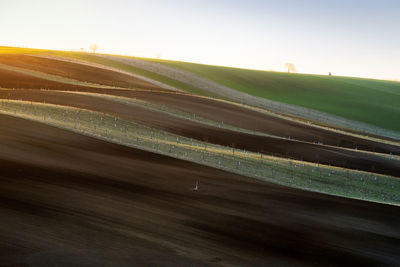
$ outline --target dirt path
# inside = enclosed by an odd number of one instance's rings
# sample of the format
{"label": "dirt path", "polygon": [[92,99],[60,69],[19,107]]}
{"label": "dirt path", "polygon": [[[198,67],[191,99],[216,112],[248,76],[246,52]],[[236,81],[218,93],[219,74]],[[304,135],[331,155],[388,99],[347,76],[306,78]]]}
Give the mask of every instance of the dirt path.
{"label": "dirt path", "polygon": [[396,176],[400,176],[400,162],[396,160],[392,160],[371,154],[324,146],[294,141],[262,136],[257,136],[228,130],[174,117],[163,113],[151,111],[137,106],[133,106],[100,98],[90,96],[48,91],[26,90],[12,90],[10,91],[0,90],[0,98],[41,102],[64,105],[92,110],[111,114],[126,119],[134,121],[180,135],[192,138],[226,146],[231,146],[246,150],[312,162],[317,162],[328,165],[368,171]]}
{"label": "dirt path", "polygon": [[[133,265],[174,266],[180,265],[203,266],[207,265],[276,266],[330,265],[339,266],[372,266],[395,265],[399,262],[400,222],[400,208],[306,192],[266,183],[210,168],[101,141],[30,121],[0,115],[0,217],[0,265],[44,265],[129,266]],[[200,182],[200,191],[196,193],[191,190],[197,178]]]}

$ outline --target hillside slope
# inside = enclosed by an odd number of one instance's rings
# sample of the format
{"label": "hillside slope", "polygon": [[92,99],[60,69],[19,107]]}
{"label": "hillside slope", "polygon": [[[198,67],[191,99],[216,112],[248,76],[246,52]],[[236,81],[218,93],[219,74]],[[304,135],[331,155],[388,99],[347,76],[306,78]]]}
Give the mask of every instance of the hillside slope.
{"label": "hillside slope", "polygon": [[[2,167],[0,189],[0,212],[2,219],[0,225],[0,264],[7,266],[124,266],[141,265],[164,266],[262,266],[269,264],[276,266],[310,266],[333,265],[337,266],[394,265],[399,261],[398,245],[399,241],[399,207],[328,196],[267,183],[192,163],[109,143],[31,121],[0,115],[0,163]],[[201,189],[198,193],[190,190],[197,178],[201,180]]]}
{"label": "hillside slope", "polygon": [[166,65],[188,71],[229,87],[251,95],[317,110],[342,117],[367,123],[393,130],[400,131],[398,120],[400,116],[400,82],[344,77],[281,73],[242,69],[163,60],[150,60]]}
{"label": "hillside slope", "polygon": [[[8,47],[4,56],[0,47],[0,215],[0,266],[130,266],[134,265],[169,266],[327,266],[391,266],[399,262],[399,232],[400,142],[327,127],[317,126],[304,120],[233,102],[177,91],[184,83],[153,72],[100,55],[73,52],[20,50],[23,55]],[[196,75],[189,72],[188,81]],[[228,88],[229,92],[245,93]],[[200,190],[192,190],[196,183]]]}
{"label": "hillside slope", "polygon": [[331,125],[368,133],[399,139],[400,133],[400,125],[398,121],[400,114],[400,82],[356,78],[315,75],[293,74],[242,69],[173,61],[115,56],[111,55],[95,55],[86,53],[59,51],[33,50],[14,48],[0,47],[0,54],[21,53],[68,57],[89,62],[142,77],[157,81],[166,88],[174,88],[195,94],[227,99],[276,111]]}

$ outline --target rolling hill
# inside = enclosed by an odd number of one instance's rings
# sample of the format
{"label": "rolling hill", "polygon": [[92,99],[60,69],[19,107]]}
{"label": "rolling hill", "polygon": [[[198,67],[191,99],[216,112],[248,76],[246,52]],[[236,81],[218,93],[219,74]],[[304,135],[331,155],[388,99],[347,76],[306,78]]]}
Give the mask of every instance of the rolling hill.
{"label": "rolling hill", "polygon": [[[297,90],[307,91],[309,103],[316,103],[326,95],[339,94],[356,97],[365,89],[385,97],[396,94],[397,87],[388,82],[354,79],[353,83],[347,78],[260,72],[174,62],[158,62],[149,69],[144,65],[148,61],[108,55],[0,47],[0,218],[0,265],[10,266],[77,265],[91,266],[108,265],[123,265],[263,266],[267,263],[280,266],[363,265],[394,265],[398,262],[400,186],[400,141],[382,136],[365,134],[334,125],[317,124],[305,118],[244,104],[230,99],[231,95],[221,96],[214,86],[205,89],[204,84],[229,81],[231,87],[243,85],[242,89],[229,89],[225,92],[245,90],[245,84],[253,84],[258,91],[274,88],[269,94],[290,99]],[[167,66],[177,73],[184,70],[185,82],[179,76],[163,75],[160,66]],[[334,110],[344,103],[338,98],[330,103]],[[345,93],[335,87],[344,83],[351,92]],[[361,107],[367,105],[366,99],[360,99]],[[196,81],[208,80],[197,88]],[[193,190],[194,184],[199,184],[199,190]]]}
{"label": "rolling hill", "polygon": [[173,61],[146,59],[147,60],[187,71],[216,82],[227,87],[255,96],[317,110],[331,114],[393,130],[400,131],[399,119],[400,115],[400,82],[357,78],[287,73],[272,72],[224,67]]}

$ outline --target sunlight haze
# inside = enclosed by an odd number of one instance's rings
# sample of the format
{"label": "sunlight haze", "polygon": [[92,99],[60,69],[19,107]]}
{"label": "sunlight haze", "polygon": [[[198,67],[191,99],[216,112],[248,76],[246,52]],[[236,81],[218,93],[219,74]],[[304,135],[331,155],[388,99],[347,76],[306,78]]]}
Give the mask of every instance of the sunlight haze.
{"label": "sunlight haze", "polygon": [[335,75],[355,76],[395,80],[400,80],[400,36],[398,32],[400,25],[400,16],[396,13],[400,6],[400,2],[387,0],[379,1],[293,1],[235,1],[220,0],[212,1],[177,0],[163,1],[159,0],[137,1],[42,1],[2,0],[0,4],[0,45],[67,50],[78,50],[83,47],[87,52],[91,44],[96,43],[100,47],[98,52],[167,59],[265,70],[286,71],[285,63],[292,62],[299,73],[327,74],[331,72]]}

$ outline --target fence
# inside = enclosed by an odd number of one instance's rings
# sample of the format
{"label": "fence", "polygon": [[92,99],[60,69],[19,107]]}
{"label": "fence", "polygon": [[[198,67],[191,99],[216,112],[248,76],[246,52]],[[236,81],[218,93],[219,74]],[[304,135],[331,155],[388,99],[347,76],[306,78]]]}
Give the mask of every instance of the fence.
{"label": "fence", "polygon": [[29,119],[92,136],[105,140],[185,160],[274,183],[323,193],[373,201],[400,204],[400,179],[392,177],[357,171],[290,160],[208,143],[193,139],[184,137],[98,112],[56,105],[8,100],[1,100],[0,105],[0,112]]}

